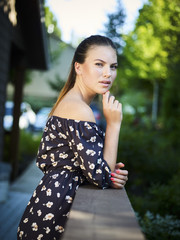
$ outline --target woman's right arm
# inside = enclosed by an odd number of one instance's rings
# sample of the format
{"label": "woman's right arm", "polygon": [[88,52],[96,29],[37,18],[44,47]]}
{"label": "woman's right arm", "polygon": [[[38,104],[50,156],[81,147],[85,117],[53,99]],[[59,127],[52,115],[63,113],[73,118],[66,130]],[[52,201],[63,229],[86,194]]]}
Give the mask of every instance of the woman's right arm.
{"label": "woman's right arm", "polygon": [[107,124],[106,129],[105,139],[104,148],[104,153],[103,151],[104,158],[108,164],[111,169],[112,173],[115,169],[115,168],[117,157],[118,146],[119,136],[122,119],[122,104],[117,101],[114,96],[110,96],[110,92],[109,91],[104,94],[103,95],[103,111],[106,121]]}

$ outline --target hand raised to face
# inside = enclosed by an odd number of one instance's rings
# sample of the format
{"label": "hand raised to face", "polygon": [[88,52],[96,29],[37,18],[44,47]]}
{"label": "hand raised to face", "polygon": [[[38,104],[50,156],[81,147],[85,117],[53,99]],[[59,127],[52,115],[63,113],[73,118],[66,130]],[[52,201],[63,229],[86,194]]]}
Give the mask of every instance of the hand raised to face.
{"label": "hand raised to face", "polygon": [[104,116],[106,120],[107,124],[116,125],[121,125],[122,119],[122,104],[117,100],[116,100],[114,96],[111,96],[109,91],[107,91],[103,96],[102,103],[103,101],[103,110]]}

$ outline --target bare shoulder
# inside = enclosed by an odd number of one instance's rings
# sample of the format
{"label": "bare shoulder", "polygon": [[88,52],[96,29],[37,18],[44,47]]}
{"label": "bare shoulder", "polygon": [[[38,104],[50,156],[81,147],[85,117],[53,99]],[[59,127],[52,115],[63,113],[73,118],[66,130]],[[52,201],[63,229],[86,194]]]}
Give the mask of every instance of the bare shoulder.
{"label": "bare shoulder", "polygon": [[92,109],[88,106],[85,102],[77,100],[65,100],[67,101],[62,101],[57,107],[54,113],[54,115],[64,118],[66,118],[78,120],[85,121],[96,122],[95,119]]}

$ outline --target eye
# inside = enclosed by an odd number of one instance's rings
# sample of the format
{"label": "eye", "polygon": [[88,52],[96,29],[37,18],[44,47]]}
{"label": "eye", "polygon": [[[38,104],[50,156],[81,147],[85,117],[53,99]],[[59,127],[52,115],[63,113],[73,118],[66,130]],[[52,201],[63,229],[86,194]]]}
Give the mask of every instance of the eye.
{"label": "eye", "polygon": [[104,64],[98,62],[94,64],[97,66],[102,67],[103,65]]}
{"label": "eye", "polygon": [[117,65],[111,65],[111,69],[115,70],[119,67]]}

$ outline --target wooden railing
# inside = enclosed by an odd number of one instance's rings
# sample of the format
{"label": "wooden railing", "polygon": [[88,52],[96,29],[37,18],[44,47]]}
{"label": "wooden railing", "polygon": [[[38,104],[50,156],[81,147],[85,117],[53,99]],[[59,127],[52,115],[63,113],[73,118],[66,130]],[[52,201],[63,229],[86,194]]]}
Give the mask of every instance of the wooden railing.
{"label": "wooden railing", "polygon": [[81,187],[80,187],[76,194],[76,196],[72,206],[69,219],[66,226],[66,230],[63,237],[63,240],[143,240],[145,239],[141,231],[137,221],[135,215],[127,195],[125,189],[120,190],[112,189],[108,189],[104,190],[98,189],[90,185],[86,185]]}

